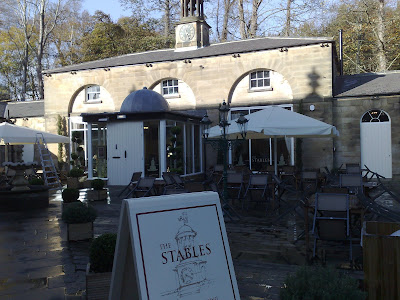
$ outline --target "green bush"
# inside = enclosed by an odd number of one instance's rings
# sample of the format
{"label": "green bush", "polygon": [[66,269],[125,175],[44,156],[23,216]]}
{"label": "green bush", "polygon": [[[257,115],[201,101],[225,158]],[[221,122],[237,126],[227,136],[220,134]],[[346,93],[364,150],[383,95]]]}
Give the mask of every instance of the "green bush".
{"label": "green bush", "polygon": [[113,264],[115,248],[116,244],[117,234],[107,233],[94,239],[91,245],[89,251],[90,265],[92,272],[111,272]]}
{"label": "green bush", "polygon": [[285,300],[315,299],[326,300],[335,300],[339,299],[344,300],[352,300],[365,299],[367,294],[359,289],[357,280],[332,268],[322,267],[309,267],[305,266],[300,268],[296,273],[287,277],[281,290],[280,295],[280,299]]}
{"label": "green bush", "polygon": [[62,191],[62,198],[64,203],[68,203],[75,202],[79,199],[79,193],[80,193],[78,189],[71,188],[67,188]]}
{"label": "green bush", "polygon": [[99,179],[93,179],[95,180],[91,181],[91,187],[95,190],[101,190],[103,189],[105,184],[103,180]]}
{"label": "green bush", "polygon": [[96,219],[97,215],[96,211],[92,206],[88,206],[81,202],[75,202],[77,203],[72,203],[66,207],[63,211],[62,216],[62,220],[67,223],[70,224],[83,223],[92,222]]}
{"label": "green bush", "polygon": [[74,152],[72,153],[71,154],[71,159],[74,160],[78,159],[79,156]]}
{"label": "green bush", "polygon": [[81,169],[77,168],[73,168],[69,171],[68,176],[71,177],[76,177],[74,178],[82,177],[84,173],[85,172]]}
{"label": "green bush", "polygon": [[44,185],[45,183],[43,179],[39,178],[33,178],[29,180],[29,184],[32,185]]}

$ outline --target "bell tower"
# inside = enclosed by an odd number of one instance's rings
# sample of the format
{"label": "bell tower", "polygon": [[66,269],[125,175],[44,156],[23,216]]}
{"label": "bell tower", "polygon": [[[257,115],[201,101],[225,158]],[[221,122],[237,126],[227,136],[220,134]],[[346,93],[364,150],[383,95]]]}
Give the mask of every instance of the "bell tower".
{"label": "bell tower", "polygon": [[204,19],[204,0],[181,0],[180,21],[176,27],[176,51],[180,51],[191,50],[203,47],[209,46],[209,29],[210,27]]}

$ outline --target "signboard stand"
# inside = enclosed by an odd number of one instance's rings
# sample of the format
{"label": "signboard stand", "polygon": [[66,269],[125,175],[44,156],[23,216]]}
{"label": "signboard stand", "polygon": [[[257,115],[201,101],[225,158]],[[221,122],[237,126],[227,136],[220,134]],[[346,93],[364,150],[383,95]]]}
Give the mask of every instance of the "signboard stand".
{"label": "signboard stand", "polygon": [[240,300],[238,289],[218,194],[213,192],[200,192],[142,198],[126,199],[122,204],[109,299],[172,300]]}

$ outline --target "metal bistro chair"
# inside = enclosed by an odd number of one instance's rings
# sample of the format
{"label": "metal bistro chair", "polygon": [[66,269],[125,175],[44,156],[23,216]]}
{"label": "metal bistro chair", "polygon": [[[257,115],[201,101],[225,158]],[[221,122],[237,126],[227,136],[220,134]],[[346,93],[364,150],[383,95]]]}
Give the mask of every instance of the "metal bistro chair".
{"label": "metal bistro chair", "polygon": [[318,189],[318,172],[316,171],[302,171],[301,174],[301,187],[303,191],[311,194],[316,192]]}
{"label": "metal bistro chair", "polygon": [[241,219],[240,215],[236,212],[232,206],[226,201],[223,201],[223,197],[222,192],[218,187],[217,183],[211,180],[208,184],[212,191],[217,192],[220,199],[221,207],[225,217],[226,216],[228,217],[232,220],[230,221],[236,221]]}
{"label": "metal bistro chair", "polygon": [[140,178],[136,186],[131,192],[131,194],[135,197],[145,197],[150,195],[150,194],[153,190],[155,179],[154,177],[144,177]]}
{"label": "metal bistro chair", "polygon": [[243,187],[243,173],[227,173],[227,188],[228,192],[232,191],[232,200],[236,199],[239,200],[240,200]]}
{"label": "metal bistro chair", "polygon": [[122,190],[118,196],[119,199],[129,188],[130,190],[126,197],[128,197],[132,192],[136,186],[138,182],[138,181],[141,177],[142,172],[134,172],[132,175],[131,179],[127,186]]}
{"label": "metal bistro chair", "polygon": [[359,164],[354,164],[355,163],[351,164],[346,164],[346,173],[349,174],[361,174],[361,168]]}
{"label": "metal bistro chair", "polygon": [[[250,175],[249,182],[245,193],[243,198],[247,203],[247,210],[249,207],[249,202],[256,202],[260,203],[261,202],[266,204],[266,202],[268,199],[268,179],[269,175],[265,174],[252,174],[254,175]],[[256,197],[253,197],[253,193],[256,193]],[[266,211],[267,209],[267,204],[266,206]]]}
{"label": "metal bistro chair", "polygon": [[340,188],[345,187],[349,189],[349,194],[354,194],[363,193],[363,185],[361,172],[357,174],[340,174]]}
{"label": "metal bistro chair", "polygon": [[173,173],[171,174],[173,179],[178,187],[184,189],[185,187],[185,183],[181,176],[179,174],[175,174]]}
{"label": "metal bistro chair", "polygon": [[171,194],[180,192],[184,193],[187,192],[183,187],[178,184],[177,183],[174,178],[172,173],[168,172],[163,172],[162,175],[163,179],[165,183],[163,194]]}
{"label": "metal bistro chair", "polygon": [[348,240],[350,244],[350,250],[349,258],[352,262],[352,243],[350,225],[349,200],[349,194],[317,193],[316,192],[315,198],[315,208],[312,233],[314,234],[314,240],[313,257],[315,257],[316,253],[317,240],[332,240],[337,241],[344,240]]}

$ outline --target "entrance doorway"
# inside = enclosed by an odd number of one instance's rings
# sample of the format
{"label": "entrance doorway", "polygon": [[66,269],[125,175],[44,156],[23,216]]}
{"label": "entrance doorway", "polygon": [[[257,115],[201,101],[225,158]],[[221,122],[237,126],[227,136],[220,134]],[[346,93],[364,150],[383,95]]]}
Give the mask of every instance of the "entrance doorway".
{"label": "entrance doorway", "polygon": [[392,169],[391,124],[390,116],[382,110],[374,109],[367,112],[362,116],[360,126],[361,161],[361,167],[367,166],[372,171],[387,178],[392,178]]}

